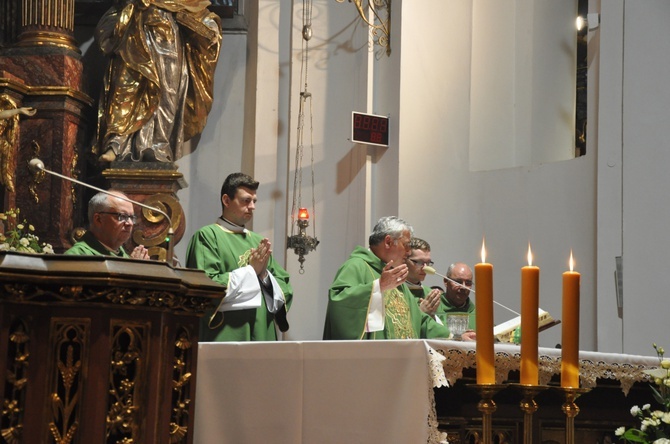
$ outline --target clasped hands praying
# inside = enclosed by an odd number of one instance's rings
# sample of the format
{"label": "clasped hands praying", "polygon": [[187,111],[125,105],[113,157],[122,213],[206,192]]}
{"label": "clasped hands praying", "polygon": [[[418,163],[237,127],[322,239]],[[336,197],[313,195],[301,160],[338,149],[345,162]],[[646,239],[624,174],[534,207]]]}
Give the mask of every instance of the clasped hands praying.
{"label": "clasped hands praying", "polygon": [[267,266],[272,253],[270,239],[264,238],[260,243],[258,247],[252,250],[249,259],[249,265],[251,265],[259,278],[262,280],[266,279],[267,275]]}

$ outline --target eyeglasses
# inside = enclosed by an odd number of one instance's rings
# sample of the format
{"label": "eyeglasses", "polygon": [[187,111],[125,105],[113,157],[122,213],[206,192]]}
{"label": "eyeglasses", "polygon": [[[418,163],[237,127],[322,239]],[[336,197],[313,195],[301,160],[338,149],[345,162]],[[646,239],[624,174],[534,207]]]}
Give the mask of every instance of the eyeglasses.
{"label": "eyeglasses", "polygon": [[427,261],[427,262],[415,260],[410,258],[407,259],[412,262],[415,266],[422,268],[425,266],[433,266],[435,262],[431,261]]}
{"label": "eyeglasses", "polygon": [[124,223],[129,221],[130,222],[134,224],[137,222],[137,218],[135,215],[131,215],[123,213],[113,212],[97,212],[100,214],[108,214],[116,217],[117,220]]}
{"label": "eyeglasses", "polygon": [[450,278],[452,282],[456,283],[462,286],[468,287],[472,287],[473,286],[473,282],[472,280],[456,279]]}

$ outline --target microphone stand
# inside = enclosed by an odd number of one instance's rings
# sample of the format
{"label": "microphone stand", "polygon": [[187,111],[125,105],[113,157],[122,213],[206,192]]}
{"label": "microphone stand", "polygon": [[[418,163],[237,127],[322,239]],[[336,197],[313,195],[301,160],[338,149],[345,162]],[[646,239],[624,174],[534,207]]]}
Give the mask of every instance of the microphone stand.
{"label": "microphone stand", "polygon": [[132,203],[141,207],[158,213],[164,216],[168,222],[168,232],[166,240],[167,247],[166,250],[166,262],[171,265],[173,264],[174,249],[173,244],[174,231],[171,219],[166,212],[163,211],[158,208],[150,206],[126,197],[127,196],[120,196],[108,191],[56,172],[46,169],[43,162],[39,158],[34,158],[29,161],[29,169],[35,173],[42,171],[50,174],[65,180],[70,181],[83,186],[128,202]]}
{"label": "microphone stand", "polygon": [[[434,268],[430,266],[424,266],[424,271],[428,274],[433,274],[441,277],[451,282],[456,285],[467,289],[474,294],[476,294],[475,290],[472,289],[446,276],[436,272]],[[493,301],[495,304],[511,312],[520,317],[520,314],[506,306],[494,300]]]}

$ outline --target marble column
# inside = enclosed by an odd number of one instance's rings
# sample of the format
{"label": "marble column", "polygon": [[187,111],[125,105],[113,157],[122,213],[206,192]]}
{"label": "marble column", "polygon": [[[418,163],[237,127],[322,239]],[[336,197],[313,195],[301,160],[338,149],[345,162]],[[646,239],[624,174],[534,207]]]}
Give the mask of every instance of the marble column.
{"label": "marble column", "polygon": [[15,177],[17,185],[14,194],[4,189],[3,210],[15,205],[35,226],[40,239],[52,244],[57,252],[69,247],[72,228],[82,224],[86,204],[81,202],[82,190],[76,185],[51,176],[36,178],[26,165],[33,156],[42,159],[47,169],[76,178],[86,177],[85,152],[90,142],[95,123],[94,101],[84,89],[82,57],[74,39],[74,0],[20,0],[20,9],[17,0],[9,0],[6,12],[12,16],[2,18],[6,26],[3,35],[4,45],[0,51],[0,94],[5,93],[17,98],[18,106],[29,106],[38,110],[34,116],[21,118],[19,139],[15,157]]}

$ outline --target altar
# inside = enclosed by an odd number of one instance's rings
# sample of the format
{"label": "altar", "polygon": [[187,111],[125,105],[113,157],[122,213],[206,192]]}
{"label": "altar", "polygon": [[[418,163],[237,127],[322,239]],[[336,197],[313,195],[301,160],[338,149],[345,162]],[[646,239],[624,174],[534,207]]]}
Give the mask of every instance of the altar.
{"label": "altar", "polygon": [[[225,343],[199,343],[197,399],[194,442],[201,444],[214,442],[223,443],[439,443],[449,439],[449,443],[472,442],[481,427],[481,416],[476,409],[476,393],[465,386],[467,382],[474,382],[475,344],[442,340],[397,340],[393,341],[344,341]],[[610,414],[603,417],[602,410],[591,416],[583,406],[576,424],[596,430],[598,417],[608,421],[631,420],[625,400],[644,389],[646,377],[641,370],[657,367],[657,358],[592,352],[580,352],[581,386],[593,390],[578,400],[577,405],[596,405],[604,399]],[[519,423],[518,398],[510,388],[500,394],[500,413],[493,416],[494,428],[500,442],[517,442]],[[538,432],[538,442],[549,442],[562,432],[559,390],[549,388],[543,398],[538,398],[538,428],[546,426],[546,433]],[[518,381],[520,351],[517,345],[496,344],[496,382]],[[560,350],[540,348],[540,385],[555,385],[560,371]],[[610,431],[611,424],[606,422],[599,426]]]}
{"label": "altar", "polygon": [[[650,378],[642,371],[657,367],[659,362],[657,357],[590,352],[581,351],[579,355],[580,373],[580,387],[590,389],[576,401],[579,412],[575,419],[575,431],[574,442],[594,444],[613,442],[615,429],[620,426],[633,426],[636,422],[629,412],[631,406],[654,402],[649,388]],[[481,414],[476,407],[480,396],[468,385],[476,383],[475,356],[475,343],[430,340],[426,343],[445,359],[442,367],[448,386],[434,390],[436,411],[439,430],[448,434],[448,443],[477,443],[482,429]],[[498,407],[492,417],[494,443],[507,444],[523,442],[523,413],[520,408],[522,397],[519,388],[514,386],[519,380],[520,347],[512,344],[495,344],[496,383],[508,386],[493,397]],[[534,443],[551,444],[564,443],[566,422],[562,407],[566,397],[560,389],[561,349],[540,348],[538,364],[539,374],[539,385],[544,388],[535,398],[538,408],[533,417],[532,437]]]}

